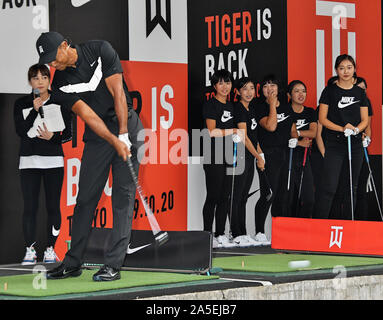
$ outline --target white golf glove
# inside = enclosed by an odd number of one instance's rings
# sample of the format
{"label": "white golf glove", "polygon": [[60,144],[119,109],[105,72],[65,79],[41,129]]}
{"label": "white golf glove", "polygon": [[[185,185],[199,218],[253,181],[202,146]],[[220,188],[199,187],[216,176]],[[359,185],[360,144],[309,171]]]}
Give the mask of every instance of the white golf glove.
{"label": "white golf glove", "polygon": [[356,126],[353,131],[353,135],[355,135],[359,134],[360,131],[359,130]]}
{"label": "white golf glove", "polygon": [[344,136],[346,137],[350,136],[354,134],[354,131],[351,129],[348,128],[344,130]]}
{"label": "white golf glove", "polygon": [[296,138],[291,138],[288,143],[289,148],[294,148],[296,147],[298,143],[298,139]]}
{"label": "white golf glove", "polygon": [[237,143],[241,142],[241,138],[239,134],[233,134],[232,136],[233,142]]}
{"label": "white golf glove", "polygon": [[266,163],[265,158],[265,157],[264,153],[261,153],[259,154],[262,159],[263,159],[264,163]]}
{"label": "white golf glove", "polygon": [[126,144],[129,150],[131,149],[132,143],[130,142],[129,135],[128,133],[123,133],[125,134],[121,134],[118,136],[119,140],[120,140]]}
{"label": "white golf glove", "polygon": [[370,145],[371,141],[371,138],[368,136],[366,136],[363,140],[363,141],[362,143],[364,148],[366,148]]}

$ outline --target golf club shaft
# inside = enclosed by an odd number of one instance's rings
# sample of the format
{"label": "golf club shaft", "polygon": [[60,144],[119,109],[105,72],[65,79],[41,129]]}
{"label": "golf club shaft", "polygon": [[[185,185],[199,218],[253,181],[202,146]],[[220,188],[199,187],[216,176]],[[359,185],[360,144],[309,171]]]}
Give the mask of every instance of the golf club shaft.
{"label": "golf club shaft", "polygon": [[382,211],[379,200],[377,193],[377,192],[373,176],[372,171],[370,165],[369,158],[367,150],[367,148],[364,148],[364,152],[365,156],[369,171],[370,175],[370,177],[374,191],[377,203],[382,220],[383,222],[383,216]]}
{"label": "golf club shaft", "polygon": [[354,207],[353,194],[353,190],[352,171],[352,165],[351,146],[351,136],[349,136],[347,137],[348,149],[349,168],[350,182],[350,194],[351,208],[352,220],[354,220]]}
{"label": "golf club shaft", "polygon": [[138,180],[138,178],[134,169],[132,161],[130,157],[127,158],[127,163],[134,181],[139,195],[142,203],[144,207],[148,220],[152,230],[154,236],[158,234],[161,230],[159,225],[152,211],[145,198],[140,184]]}

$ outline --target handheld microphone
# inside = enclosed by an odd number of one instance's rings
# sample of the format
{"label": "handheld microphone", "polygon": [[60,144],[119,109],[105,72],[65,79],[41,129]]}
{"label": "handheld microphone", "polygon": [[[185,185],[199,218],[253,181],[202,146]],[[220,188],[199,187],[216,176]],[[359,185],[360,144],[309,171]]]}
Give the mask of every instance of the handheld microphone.
{"label": "handheld microphone", "polygon": [[[40,97],[40,92],[38,88],[34,88],[36,89],[33,89],[33,93],[35,97],[36,98]],[[42,106],[41,106],[38,111],[40,115],[40,116],[43,120],[44,116],[44,112]]]}

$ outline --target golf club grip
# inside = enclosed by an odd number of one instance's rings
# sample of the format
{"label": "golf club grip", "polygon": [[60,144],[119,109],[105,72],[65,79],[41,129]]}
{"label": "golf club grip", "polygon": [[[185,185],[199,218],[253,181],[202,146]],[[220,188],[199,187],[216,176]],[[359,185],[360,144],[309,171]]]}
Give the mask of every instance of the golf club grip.
{"label": "golf club grip", "polygon": [[308,151],[308,147],[305,147],[304,157],[303,162],[303,167],[305,167],[307,156]]}
{"label": "golf club grip", "polygon": [[348,159],[351,160],[351,136],[349,136],[347,137],[348,141]]}
{"label": "golf club grip", "polygon": [[369,163],[369,158],[367,150],[368,149],[364,147],[363,150],[364,148],[365,159],[366,157],[366,162]]}
{"label": "golf club grip", "polygon": [[289,154],[289,170],[291,170],[292,162],[293,150],[295,149],[291,148],[290,147]]}
{"label": "golf club grip", "polygon": [[234,150],[233,163],[233,167],[236,167],[237,157],[237,143],[234,143]]}
{"label": "golf club grip", "polygon": [[148,220],[154,235],[155,235],[161,231],[160,227],[150,207],[145,199],[141,186],[138,180],[138,178],[134,169],[132,161],[130,157],[127,158],[127,163],[131,174],[133,178],[136,188],[147,215]]}

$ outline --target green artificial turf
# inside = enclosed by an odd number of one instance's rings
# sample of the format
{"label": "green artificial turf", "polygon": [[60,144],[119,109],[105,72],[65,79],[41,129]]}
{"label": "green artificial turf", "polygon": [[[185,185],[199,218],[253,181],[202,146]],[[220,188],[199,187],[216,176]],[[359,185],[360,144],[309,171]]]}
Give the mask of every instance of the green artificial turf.
{"label": "green artificial turf", "polygon": [[[260,255],[246,256],[240,256],[217,258],[213,258],[213,268],[221,268],[225,271],[231,270],[232,271],[259,272],[271,273],[286,272],[290,272],[300,270],[308,270],[331,269],[337,266],[348,267],[355,267],[377,265],[383,265],[383,258],[356,257],[344,256],[317,255],[299,254],[258,254]],[[293,268],[289,267],[289,261],[301,261],[306,260],[310,261],[310,266],[303,268]]]}
{"label": "green artificial turf", "polygon": [[50,296],[83,293],[99,291],[123,289],[135,287],[149,286],[206,280],[217,279],[217,276],[211,276],[157,272],[149,272],[121,271],[121,280],[106,282],[96,282],[92,280],[92,276],[98,270],[83,270],[82,276],[58,280],[45,280],[42,273],[0,277],[0,295],[8,295],[28,297],[46,297]]}

